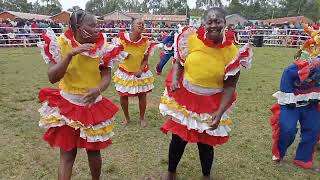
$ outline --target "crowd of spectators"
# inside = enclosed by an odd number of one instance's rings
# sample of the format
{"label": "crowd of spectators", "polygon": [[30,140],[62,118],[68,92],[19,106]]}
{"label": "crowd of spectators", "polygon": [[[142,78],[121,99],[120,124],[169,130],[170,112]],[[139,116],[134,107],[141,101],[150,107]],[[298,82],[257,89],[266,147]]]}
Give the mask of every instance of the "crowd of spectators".
{"label": "crowd of spectators", "polygon": [[35,20],[37,19],[30,20],[20,19],[16,19],[12,21],[8,19],[6,20],[0,19],[0,44],[22,44],[35,43],[41,39],[40,35],[46,28],[51,27],[56,33],[60,33],[64,30],[62,30],[65,26],[62,24],[47,20]]}
{"label": "crowd of spectators", "polygon": [[[147,35],[155,39],[159,39],[161,35],[161,33],[165,32],[169,33],[171,31],[175,29],[179,29],[177,28],[183,25],[183,24],[170,23],[160,22],[156,22],[146,21],[145,24],[145,35]],[[108,33],[109,38],[110,37],[113,37],[117,35],[118,32],[123,31],[130,31],[132,23],[130,22],[132,21],[112,21],[108,22],[105,22],[98,25],[98,28],[101,28],[101,31],[104,33]]]}
{"label": "crowd of spectators", "polygon": [[[254,37],[259,36],[263,36],[263,42],[270,45],[279,46],[293,47],[300,46],[308,38],[307,34],[303,31],[303,23],[293,23],[285,22],[281,24],[266,23],[260,22],[254,22],[256,23],[251,23],[244,25],[237,24],[234,28],[237,34],[240,43],[245,43],[249,41],[253,41]],[[308,25],[311,26],[316,30],[319,30],[319,23],[314,23]]]}
{"label": "crowd of spectators", "polygon": [[[41,34],[46,28],[50,27],[58,34],[63,32],[66,26],[66,24],[57,23],[50,20],[30,20],[16,19],[12,21],[8,19],[8,20],[0,20],[0,45],[3,44],[7,45],[10,44],[16,45],[17,44],[27,44],[31,43],[35,44],[41,40]],[[100,28],[102,33],[109,33],[108,37],[112,38],[117,35],[118,31],[127,31],[131,29],[131,21],[111,21],[109,22],[98,22],[98,28]],[[161,35],[162,31],[168,31],[168,32],[181,26],[181,24],[170,23],[160,22],[153,22],[147,21],[145,25],[146,30],[146,34],[153,38],[158,39]],[[163,30],[163,28],[167,29],[168,30]]]}
{"label": "crowd of spectators", "polygon": [[[303,23],[290,23],[276,24],[270,23],[256,22],[243,25],[239,24],[232,26],[235,32],[239,43],[246,43],[250,41],[252,42],[255,36],[263,36],[263,42],[270,45],[291,46],[299,46],[308,38],[303,29]],[[41,40],[41,34],[46,28],[51,27],[57,33],[61,33],[65,30],[66,24],[57,23],[50,20],[38,20],[34,19],[32,20],[16,19],[12,21],[10,20],[4,20],[0,19],[0,44],[24,44],[35,43]],[[185,24],[146,21],[145,27],[147,35],[155,39],[161,39],[164,33],[169,33],[173,29],[177,29]],[[109,21],[107,22],[99,22],[98,27],[104,33],[108,33],[108,37],[113,38],[120,31],[127,31],[131,29],[131,21]],[[315,23],[313,24],[308,24],[314,28],[314,29],[319,30],[319,23]]]}

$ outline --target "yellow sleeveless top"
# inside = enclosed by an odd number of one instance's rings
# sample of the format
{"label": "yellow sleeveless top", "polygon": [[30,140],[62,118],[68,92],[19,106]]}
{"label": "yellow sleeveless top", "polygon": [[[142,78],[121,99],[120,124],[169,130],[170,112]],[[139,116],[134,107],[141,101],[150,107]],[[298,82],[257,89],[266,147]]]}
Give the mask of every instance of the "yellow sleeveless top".
{"label": "yellow sleeveless top", "polygon": [[[100,69],[99,71],[100,58],[93,58],[79,54],[73,57],[68,67],[64,76],[60,81],[59,88],[65,92],[75,94],[85,94],[88,88],[95,88],[100,84],[101,80]],[[64,38],[60,37],[58,39],[58,43],[60,46],[62,59],[64,59],[67,53],[71,51],[72,47]],[[79,44],[78,42],[75,43]]]}
{"label": "yellow sleeveless top", "polygon": [[224,84],[224,75],[225,75],[224,71],[227,64],[231,62],[236,55],[238,50],[234,44],[227,46],[223,48],[213,48],[205,45],[197,36],[197,34],[193,34],[188,37],[188,49],[189,53],[184,64],[185,72],[184,77],[190,82],[195,85],[208,88],[223,88]]}
{"label": "yellow sleeveless top", "polygon": [[[124,51],[128,53],[129,55],[127,59],[122,63],[118,66],[129,72],[138,72],[141,68],[141,64],[143,60],[145,53],[146,50],[148,46],[148,41],[146,41],[140,44],[140,43],[135,44],[126,42],[131,40],[124,40],[120,38],[119,39],[118,39],[120,42],[124,47]],[[145,37],[140,37],[143,38],[147,38]],[[127,39],[129,38],[128,36]],[[143,40],[142,38],[141,40]]]}

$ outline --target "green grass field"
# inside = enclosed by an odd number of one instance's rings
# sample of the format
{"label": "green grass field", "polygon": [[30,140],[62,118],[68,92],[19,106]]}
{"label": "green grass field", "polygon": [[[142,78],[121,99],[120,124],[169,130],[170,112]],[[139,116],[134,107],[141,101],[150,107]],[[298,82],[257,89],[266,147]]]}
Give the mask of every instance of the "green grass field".
{"label": "green grass field", "polygon": [[[310,170],[303,170],[292,164],[296,144],[290,148],[286,161],[281,165],[271,162],[271,128],[268,121],[271,114],[269,109],[276,100],[271,95],[278,90],[279,79],[283,68],[292,61],[296,49],[272,48],[254,48],[254,60],[252,68],[248,71],[242,71],[238,89],[239,96],[233,116],[234,122],[230,141],[221,147],[217,147],[215,152],[216,156],[212,174],[215,179],[313,179],[320,179],[320,174]],[[46,74],[46,66],[40,57],[40,53],[34,48],[20,49],[0,49],[0,147],[0,179],[24,179],[28,180],[43,179],[56,179],[59,151],[48,146],[41,138],[44,131],[38,127],[39,114],[37,110],[40,106],[37,100],[37,94],[40,88],[50,86]],[[160,175],[165,173],[167,168],[167,153],[171,136],[165,136],[158,130],[165,120],[159,113],[158,109],[159,99],[164,88],[164,77],[156,77],[155,89],[148,99],[148,109],[146,115],[148,122],[147,128],[143,129],[139,128],[137,100],[132,98],[130,107],[132,123],[124,129],[120,124],[123,113],[118,113],[112,146],[103,151],[103,175],[105,179],[116,179],[121,180],[160,179]],[[201,171],[197,147],[193,144],[189,144],[178,169],[179,173],[179,179],[188,180],[200,179]],[[85,152],[80,149],[75,163],[73,175],[75,180],[90,179],[88,166]],[[114,88],[110,86],[105,95],[119,105],[119,100]],[[153,68],[159,55],[155,55],[150,61]],[[319,166],[320,156],[317,154],[316,165]],[[166,73],[169,68],[170,62],[166,68]]]}

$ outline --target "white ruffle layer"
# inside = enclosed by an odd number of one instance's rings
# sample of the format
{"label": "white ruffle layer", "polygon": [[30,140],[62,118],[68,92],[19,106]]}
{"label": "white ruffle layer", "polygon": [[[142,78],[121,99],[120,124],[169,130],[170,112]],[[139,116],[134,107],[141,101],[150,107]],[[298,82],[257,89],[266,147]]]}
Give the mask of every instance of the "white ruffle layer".
{"label": "white ruffle layer", "polygon": [[223,89],[221,88],[209,88],[203,87],[196,85],[193,84],[184,78],[183,81],[183,85],[188,91],[198,95],[207,96],[211,96],[211,95],[219,93],[223,91]]}
{"label": "white ruffle layer", "polygon": [[188,42],[188,38],[191,34],[196,32],[196,29],[191,27],[179,34],[180,35],[175,36],[175,41],[176,43],[174,45],[174,57],[175,59],[179,59],[182,65],[183,65],[184,62],[189,53]]}
{"label": "white ruffle layer", "polygon": [[[61,54],[61,50],[59,45],[57,41],[57,38],[54,32],[51,28],[48,28],[46,34],[46,35],[50,40],[49,48],[49,52],[52,56],[55,63],[61,62],[62,60]],[[46,53],[44,49],[46,45],[45,42],[38,42],[37,45],[41,50],[41,54],[46,64],[49,64],[50,60]]]}
{"label": "white ruffle layer", "polygon": [[[154,88],[154,86],[153,84],[142,86],[126,86],[116,83],[115,84],[116,90],[119,92],[124,93],[135,94],[148,92]],[[140,78],[139,78],[134,75],[129,75],[126,73],[118,69],[114,74],[114,76],[124,81],[137,81],[135,82],[141,81],[145,79],[152,78],[153,76],[152,72],[149,70],[146,72],[142,73]]]}
{"label": "white ruffle layer", "polygon": [[134,95],[135,94],[143,93],[151,91],[154,87],[154,85],[138,86],[124,86],[117,84],[115,84],[116,89],[118,92],[132,94]]}
{"label": "white ruffle layer", "polygon": [[41,107],[38,111],[40,114],[41,118],[46,118],[44,119],[52,118],[56,118],[60,120],[59,122],[51,123],[43,123],[39,122],[39,126],[42,128],[48,129],[54,127],[60,127],[65,125],[69,125],[74,128],[76,129],[80,129],[80,134],[81,138],[85,139],[89,142],[102,142],[110,139],[113,135],[113,133],[108,134],[101,136],[102,135],[93,136],[89,136],[84,133],[84,131],[90,129],[94,130],[98,130],[106,127],[112,124],[113,124],[115,118],[109,119],[99,124],[92,126],[93,125],[88,126],[84,126],[84,125],[77,121],[72,120],[60,114],[59,109],[60,108],[54,107],[49,107],[48,102],[44,102]]}
{"label": "white ruffle layer", "polygon": [[[195,112],[190,111],[186,111],[188,112],[188,116],[185,116],[185,114],[181,112],[176,111],[176,110],[169,107],[165,104],[160,103],[159,107],[160,111],[160,113],[164,116],[172,116],[174,121],[185,126],[189,129],[197,130],[200,134],[204,132],[211,136],[228,136],[228,134],[231,130],[229,126],[225,125],[220,126],[216,129],[214,130],[210,130],[211,127],[205,122],[207,121],[213,118],[212,117],[209,113],[201,113],[199,114]],[[221,123],[222,122],[226,120],[229,119],[229,116],[232,112],[232,107],[231,107],[224,113],[221,119]],[[173,99],[169,97],[165,97],[172,101]]]}
{"label": "white ruffle layer", "polygon": [[304,101],[315,100],[315,99],[320,100],[320,92],[313,92],[306,94],[300,94],[296,95],[293,93],[286,93],[279,91],[275,93],[274,92],[273,97],[274,97],[278,99],[278,103],[281,105],[292,104],[292,103],[296,103],[300,101]]}
{"label": "white ruffle layer", "polygon": [[[110,61],[107,65],[107,66],[112,68],[114,65],[122,63],[127,58],[129,54],[127,52],[121,51],[123,52],[119,52],[121,53],[115,56],[115,57],[110,60]],[[103,61],[101,61],[100,65],[104,65]]]}
{"label": "white ruffle layer", "polygon": [[237,74],[240,71],[241,67],[241,66],[245,68],[251,68],[251,67],[253,56],[252,47],[251,49],[250,44],[247,44],[245,45],[239,49],[238,53],[233,59],[226,67],[227,69],[229,65],[231,65],[237,61],[239,60],[237,59],[242,58],[239,56],[246,51],[248,51],[249,55],[250,56],[244,57],[241,59],[240,59],[240,63],[238,67],[237,68],[232,70],[225,73],[225,75],[224,79],[226,80],[229,76],[233,76]]}

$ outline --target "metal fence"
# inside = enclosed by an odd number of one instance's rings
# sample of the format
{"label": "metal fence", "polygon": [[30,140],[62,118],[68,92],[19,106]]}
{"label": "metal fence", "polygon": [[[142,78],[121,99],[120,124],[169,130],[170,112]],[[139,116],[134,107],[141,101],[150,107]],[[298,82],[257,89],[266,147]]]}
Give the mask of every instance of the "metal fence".
{"label": "metal fence", "polygon": [[[41,36],[42,32],[46,30],[46,28],[32,28],[26,29],[22,28],[2,27],[0,27],[0,47],[27,47],[36,46],[37,42],[41,41],[42,40]],[[145,31],[147,31],[143,34],[145,35],[152,39],[158,39],[163,31],[175,31],[178,29],[172,28],[146,28]],[[115,37],[116,37],[119,31],[127,31],[130,29],[128,28],[99,28],[102,33],[106,34],[106,37],[110,40]],[[50,28],[54,31],[55,31],[57,36],[61,34],[64,30],[60,28]],[[1,29],[6,30],[4,31],[8,31],[11,33],[1,33]]]}
{"label": "metal fence", "polygon": [[[254,44],[255,38],[259,37],[263,39],[263,45],[268,46],[291,47],[297,47],[301,45],[305,40],[309,38],[304,32],[303,29],[249,29],[247,30],[235,30],[239,44],[244,45],[242,44],[250,43]],[[36,28],[28,29],[20,28],[0,27],[0,47],[25,47],[36,46],[37,42],[41,41],[41,34],[46,28]],[[145,35],[152,39],[157,40],[160,36],[162,31],[178,31],[174,28],[146,28],[146,31]],[[119,31],[130,30],[127,28],[99,28],[102,33],[106,34],[109,40],[114,37],[116,37]],[[63,31],[63,29],[57,28],[51,28],[57,33],[55,34],[60,35]],[[10,33],[5,33],[1,34],[1,29],[9,30],[9,28]]]}
{"label": "metal fence", "polygon": [[263,45],[267,46],[290,47],[298,47],[303,44],[305,40],[309,39],[309,36],[305,33],[303,29],[251,29],[249,30],[236,30],[237,37],[239,44],[243,45],[244,44],[249,42],[253,44],[254,44],[254,40],[258,37],[262,38],[263,40]]}

